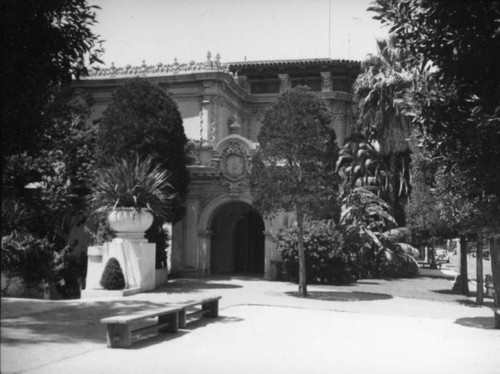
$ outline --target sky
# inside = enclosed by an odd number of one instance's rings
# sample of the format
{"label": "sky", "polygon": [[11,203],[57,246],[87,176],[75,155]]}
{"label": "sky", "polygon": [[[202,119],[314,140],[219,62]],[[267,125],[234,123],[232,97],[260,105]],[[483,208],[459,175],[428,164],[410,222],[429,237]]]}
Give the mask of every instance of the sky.
{"label": "sky", "polygon": [[370,53],[376,53],[376,38],[386,36],[388,31],[372,18],[373,13],[366,11],[372,0],[92,0],[91,3],[102,7],[97,12],[98,23],[93,31],[104,40],[103,60],[108,67],[113,61],[115,66],[140,65],[144,60],[147,64],[172,63],[176,57],[179,63],[206,61],[207,51],[212,52],[212,59],[219,52],[222,62],[319,58],[362,60]]}

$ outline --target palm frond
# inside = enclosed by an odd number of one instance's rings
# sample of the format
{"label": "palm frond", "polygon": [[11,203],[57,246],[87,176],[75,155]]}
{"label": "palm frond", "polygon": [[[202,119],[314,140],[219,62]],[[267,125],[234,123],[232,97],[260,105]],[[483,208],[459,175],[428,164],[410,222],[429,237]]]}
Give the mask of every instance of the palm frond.
{"label": "palm frond", "polygon": [[159,165],[154,167],[152,158],[141,159],[137,156],[132,162],[125,159],[118,160],[109,168],[98,170],[95,176],[90,199],[90,203],[94,210],[99,213],[104,213],[122,207],[130,207],[139,210],[146,208],[151,209],[154,215],[161,220],[168,221],[172,213],[172,204],[176,196],[170,183],[169,184],[170,174],[168,171],[160,169]]}

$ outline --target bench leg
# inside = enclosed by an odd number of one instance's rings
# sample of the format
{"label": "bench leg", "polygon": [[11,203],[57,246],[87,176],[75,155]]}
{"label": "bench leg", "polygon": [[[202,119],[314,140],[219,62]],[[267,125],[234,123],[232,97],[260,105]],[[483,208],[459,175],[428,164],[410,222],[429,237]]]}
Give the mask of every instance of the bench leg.
{"label": "bench leg", "polygon": [[210,318],[217,318],[219,314],[218,313],[218,300],[216,300],[203,304],[202,306],[202,310],[204,311],[208,311],[205,313],[203,313],[204,316]]}
{"label": "bench leg", "polygon": [[160,329],[159,328],[159,332],[163,333],[166,332],[174,333],[178,331],[179,325],[179,313],[181,312],[176,312],[168,314],[159,316],[158,319],[158,325],[165,324],[163,323],[168,323],[168,326]]}
{"label": "bench leg", "polygon": [[119,324],[107,323],[107,346],[111,348],[129,348],[132,344],[130,326],[126,324]]}
{"label": "bench leg", "polygon": [[185,328],[186,326],[186,309],[181,309],[183,310],[179,311],[178,316],[179,324],[179,328]]}

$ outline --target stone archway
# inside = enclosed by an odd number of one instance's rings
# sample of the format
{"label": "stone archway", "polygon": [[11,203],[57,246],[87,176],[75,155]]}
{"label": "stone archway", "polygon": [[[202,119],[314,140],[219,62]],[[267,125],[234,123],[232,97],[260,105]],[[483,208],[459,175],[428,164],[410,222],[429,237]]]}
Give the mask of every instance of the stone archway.
{"label": "stone archway", "polygon": [[211,225],[211,235],[210,272],[214,274],[243,273],[264,275],[265,244],[264,231],[264,222],[260,214],[253,209],[251,205],[240,201],[229,202],[219,207],[214,214]]}
{"label": "stone archway", "polygon": [[199,250],[206,255],[209,273],[249,273],[266,275],[269,268],[269,261],[273,243],[269,235],[271,224],[269,220],[263,219],[261,215],[252,208],[252,199],[250,195],[242,194],[236,197],[225,195],[220,196],[210,201],[200,215],[199,226]]}

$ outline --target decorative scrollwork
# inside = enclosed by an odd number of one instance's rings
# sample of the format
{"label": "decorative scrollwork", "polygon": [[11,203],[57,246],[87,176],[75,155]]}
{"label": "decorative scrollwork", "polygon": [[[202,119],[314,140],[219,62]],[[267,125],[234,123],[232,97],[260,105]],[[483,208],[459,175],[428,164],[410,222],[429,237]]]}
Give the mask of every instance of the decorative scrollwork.
{"label": "decorative scrollwork", "polygon": [[219,167],[221,175],[221,180],[222,184],[227,185],[231,196],[235,197],[249,187],[250,159],[245,147],[236,139],[231,139],[224,148],[221,153]]}

